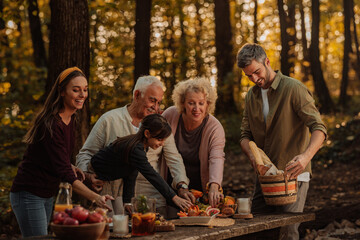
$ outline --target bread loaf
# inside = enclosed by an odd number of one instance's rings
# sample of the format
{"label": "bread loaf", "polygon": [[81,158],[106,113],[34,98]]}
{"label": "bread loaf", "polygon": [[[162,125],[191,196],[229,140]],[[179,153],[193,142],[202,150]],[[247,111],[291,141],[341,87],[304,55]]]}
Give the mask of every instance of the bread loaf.
{"label": "bread loaf", "polygon": [[259,150],[258,152],[258,148],[255,142],[251,141],[250,140],[249,145],[250,149],[255,159],[255,163],[258,165],[264,165],[264,161],[263,163]]}
{"label": "bread loaf", "polygon": [[262,149],[258,148],[258,150],[260,154],[262,160],[265,165],[271,164],[272,166],[273,164],[269,158]]}
{"label": "bread loaf", "polygon": [[259,175],[263,176],[263,175],[267,174],[266,173],[270,168],[270,167],[263,165],[261,165],[257,164],[257,169],[259,173]]}

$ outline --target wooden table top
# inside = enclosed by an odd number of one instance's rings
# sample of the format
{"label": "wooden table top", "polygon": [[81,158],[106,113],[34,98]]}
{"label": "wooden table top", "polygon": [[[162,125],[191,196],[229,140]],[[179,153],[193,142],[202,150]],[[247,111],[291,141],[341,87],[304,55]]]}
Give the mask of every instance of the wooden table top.
{"label": "wooden table top", "polygon": [[172,232],[159,232],[152,236],[140,237],[136,237],[136,239],[168,239],[197,240],[201,239],[212,240],[225,239],[233,237],[241,236],[253,233],[276,228],[297,223],[305,222],[315,220],[315,213],[280,213],[278,214],[256,215],[255,214],[253,219],[246,220],[242,219],[235,219],[235,224],[230,226],[222,227],[191,226],[176,226],[176,230]]}
{"label": "wooden table top", "polygon": [[[171,232],[159,232],[151,236],[133,237],[137,239],[158,239],[191,240],[198,240],[202,239],[211,240],[225,239],[234,237],[243,236],[250,234],[264,231],[281,227],[283,226],[315,220],[315,213],[277,213],[275,214],[268,214],[254,215],[254,219],[235,219],[235,224],[230,226],[220,227],[196,226],[176,226],[176,230]],[[42,236],[38,237],[26,238],[27,239],[34,239],[38,240],[49,239],[59,239],[54,236]],[[121,239],[119,238],[114,238],[110,237],[110,239]]]}

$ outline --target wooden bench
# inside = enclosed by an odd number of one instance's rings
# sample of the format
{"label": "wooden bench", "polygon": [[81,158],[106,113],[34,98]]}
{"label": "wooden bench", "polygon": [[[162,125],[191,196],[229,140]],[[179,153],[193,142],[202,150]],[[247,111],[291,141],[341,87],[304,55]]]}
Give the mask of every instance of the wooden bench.
{"label": "wooden bench", "polygon": [[255,215],[253,219],[248,220],[236,219],[234,225],[225,227],[219,227],[191,226],[176,226],[176,230],[173,232],[159,232],[152,236],[140,237],[136,237],[136,239],[168,239],[197,240],[204,239],[208,240],[229,239],[276,239],[276,235],[279,234],[279,229],[284,226],[299,223],[315,220],[315,213],[278,213],[280,214]]}

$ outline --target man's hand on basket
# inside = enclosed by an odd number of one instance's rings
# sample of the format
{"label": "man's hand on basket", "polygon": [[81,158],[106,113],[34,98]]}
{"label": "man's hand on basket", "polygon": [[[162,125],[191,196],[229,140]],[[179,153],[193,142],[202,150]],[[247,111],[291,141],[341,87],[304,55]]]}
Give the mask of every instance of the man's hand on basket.
{"label": "man's hand on basket", "polygon": [[296,156],[287,164],[286,169],[288,178],[291,179],[296,179],[298,175],[300,175],[303,171],[311,159],[309,159],[305,154],[301,154]]}

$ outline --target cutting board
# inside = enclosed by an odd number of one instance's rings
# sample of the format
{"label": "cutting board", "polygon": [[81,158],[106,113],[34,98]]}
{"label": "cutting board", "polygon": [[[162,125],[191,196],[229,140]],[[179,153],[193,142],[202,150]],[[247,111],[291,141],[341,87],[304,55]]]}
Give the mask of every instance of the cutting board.
{"label": "cutting board", "polygon": [[197,223],[196,221],[188,222],[183,221],[180,219],[170,220],[177,226],[212,226],[217,227],[230,226],[235,224],[235,220],[230,218],[213,218],[207,223]]}

